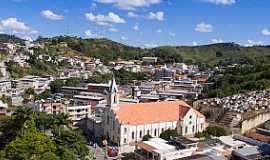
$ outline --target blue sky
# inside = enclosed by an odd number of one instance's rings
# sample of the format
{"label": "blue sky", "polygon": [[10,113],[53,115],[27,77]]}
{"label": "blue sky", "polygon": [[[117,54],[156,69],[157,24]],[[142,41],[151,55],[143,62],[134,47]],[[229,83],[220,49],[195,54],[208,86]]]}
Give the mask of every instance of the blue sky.
{"label": "blue sky", "polygon": [[235,42],[243,45],[266,44],[270,44],[270,0],[1,0],[0,11],[0,32],[14,34],[26,38],[34,38],[38,36],[74,35],[78,36],[91,38],[96,37],[105,37],[120,42],[136,46],[149,47],[153,47],[159,45],[196,45],[223,42]]}

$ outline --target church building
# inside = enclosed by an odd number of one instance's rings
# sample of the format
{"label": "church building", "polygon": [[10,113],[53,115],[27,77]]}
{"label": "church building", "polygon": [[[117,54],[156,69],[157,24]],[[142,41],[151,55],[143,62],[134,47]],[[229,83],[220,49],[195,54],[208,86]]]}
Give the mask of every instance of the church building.
{"label": "church building", "polygon": [[196,133],[204,131],[205,127],[205,116],[196,110],[189,106],[186,102],[182,101],[168,101],[147,103],[129,104],[119,104],[119,98],[117,85],[114,77],[110,84],[110,88],[107,94],[108,95],[107,106],[104,113],[103,120],[103,124],[104,134],[110,142],[117,144],[121,153],[126,152],[132,152],[135,148],[135,143],[141,141],[145,135],[149,135],[153,137],[159,137],[162,132],[169,129],[177,129],[178,134],[184,136],[190,137],[195,135]]}

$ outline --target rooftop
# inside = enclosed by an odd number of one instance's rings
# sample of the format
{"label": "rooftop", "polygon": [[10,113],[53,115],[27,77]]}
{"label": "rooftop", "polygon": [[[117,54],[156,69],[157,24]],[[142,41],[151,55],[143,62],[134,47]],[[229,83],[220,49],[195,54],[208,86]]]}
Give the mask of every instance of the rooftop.
{"label": "rooftop", "polygon": [[[135,125],[144,124],[156,123],[165,122],[178,121],[178,120],[183,118],[190,109],[199,117],[204,117],[202,114],[195,110],[190,107],[186,102],[182,101],[165,101],[161,102],[146,103],[130,104],[120,104],[115,112],[120,123],[125,124]],[[134,116],[129,116],[132,115]]]}

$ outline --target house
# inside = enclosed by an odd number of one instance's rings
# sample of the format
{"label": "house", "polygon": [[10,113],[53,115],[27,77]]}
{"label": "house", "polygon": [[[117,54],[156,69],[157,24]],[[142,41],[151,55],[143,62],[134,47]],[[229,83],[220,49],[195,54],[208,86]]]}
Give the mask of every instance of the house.
{"label": "house", "polygon": [[73,124],[74,125],[76,125],[81,121],[86,118],[91,117],[92,113],[91,112],[91,104],[85,101],[83,101],[79,99],[73,99],[75,100],[71,100],[71,101],[67,106],[67,112],[70,117],[69,117]]}
{"label": "house", "polygon": [[144,159],[151,160],[165,160],[163,159],[170,160],[178,160],[178,159],[191,156],[193,152],[195,152],[197,148],[197,146],[189,147],[187,148],[180,145],[182,144],[180,144],[175,141],[169,142],[164,140],[160,138],[151,138],[150,140],[146,141],[140,142],[137,144],[136,145],[135,156],[136,160],[146,160]]}
{"label": "house", "polygon": [[183,101],[175,101],[153,102],[148,103],[126,104],[119,104],[119,100],[118,89],[114,78],[110,84],[110,88],[107,94],[108,95],[107,102],[107,106],[104,111],[103,120],[104,135],[106,136],[108,140],[116,144],[118,144],[120,152],[132,152],[135,148],[135,143],[142,140],[143,136],[148,135],[154,137],[158,137],[164,131],[168,129],[176,129],[179,134],[183,136],[192,136],[198,132],[202,132],[205,128],[205,117],[200,113],[191,107]]}
{"label": "house", "polygon": [[6,94],[11,91],[11,81],[9,80],[0,80],[0,95]]}
{"label": "house", "polygon": [[155,63],[159,60],[158,59],[157,57],[143,57],[142,60],[143,62],[150,63]]}
{"label": "house", "polygon": [[7,111],[8,105],[1,100],[0,101],[0,115],[6,115]]}
{"label": "house", "polygon": [[63,101],[59,100],[48,99],[46,100],[42,100],[36,101],[36,102],[32,104],[32,106],[35,111],[42,112],[46,112],[48,114],[55,114],[66,113],[66,105]]}

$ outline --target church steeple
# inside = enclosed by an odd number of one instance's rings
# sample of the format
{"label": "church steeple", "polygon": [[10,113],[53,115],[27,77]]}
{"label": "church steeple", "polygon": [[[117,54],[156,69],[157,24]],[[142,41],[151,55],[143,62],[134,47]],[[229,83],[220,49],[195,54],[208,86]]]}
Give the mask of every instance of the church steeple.
{"label": "church steeple", "polygon": [[119,100],[118,89],[115,78],[115,76],[113,73],[112,80],[110,82],[110,86],[108,95],[107,104],[109,107],[113,107],[118,105],[119,104]]}

